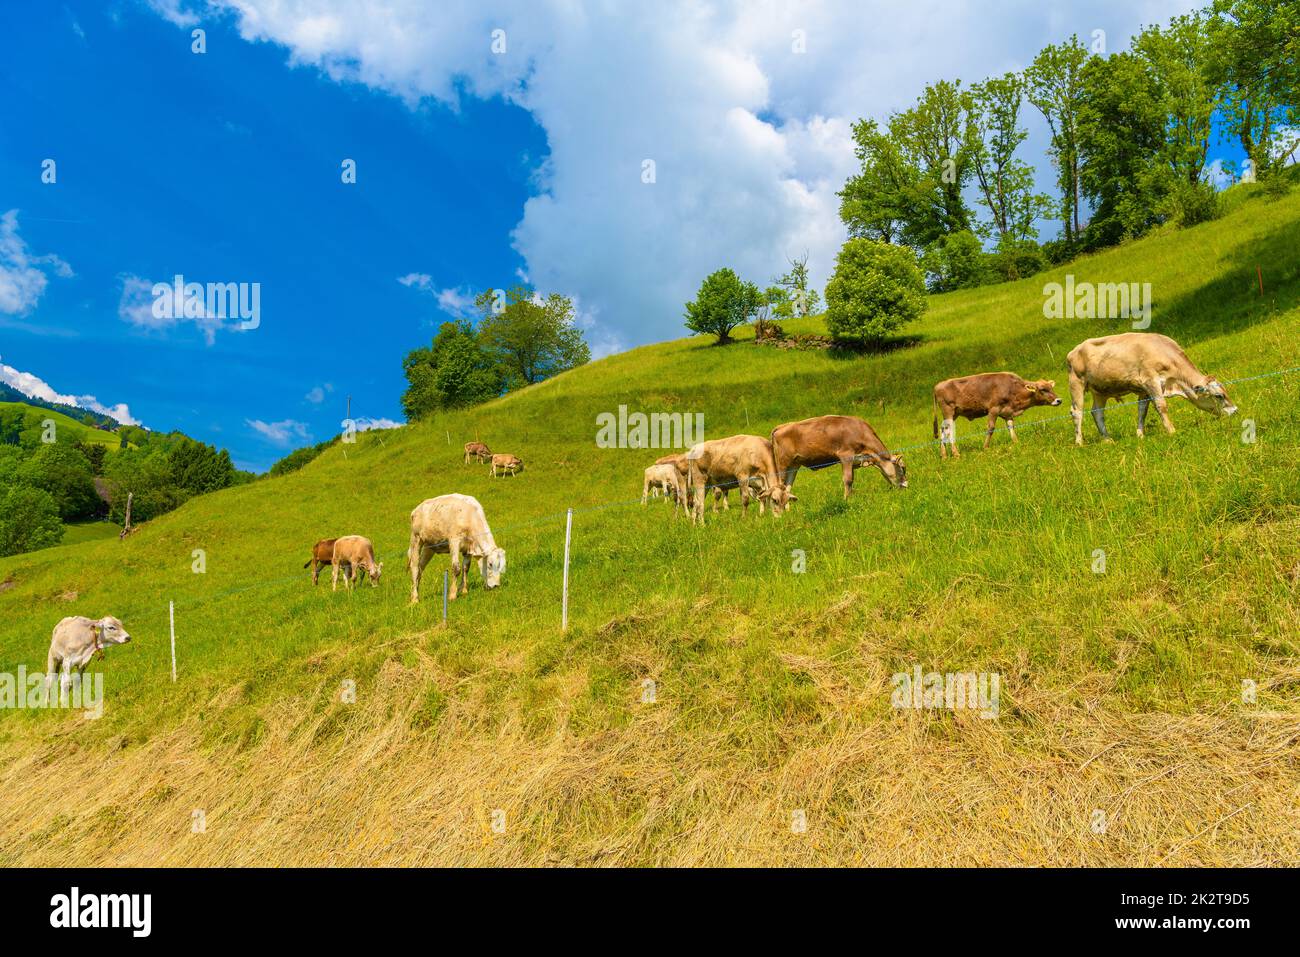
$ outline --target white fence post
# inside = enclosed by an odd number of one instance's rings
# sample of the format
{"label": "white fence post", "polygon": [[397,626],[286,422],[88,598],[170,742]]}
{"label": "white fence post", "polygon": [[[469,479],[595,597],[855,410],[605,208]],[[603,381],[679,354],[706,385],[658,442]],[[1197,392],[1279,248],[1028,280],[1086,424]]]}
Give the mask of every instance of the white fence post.
{"label": "white fence post", "polygon": [[562,631],[567,632],[568,626],[569,565],[573,509],[569,507],[566,518],[566,532],[564,554],[562,607]]}
{"label": "white fence post", "polygon": [[171,646],[171,676],[173,683],[177,681],[176,657],[175,638],[174,615],[174,601],[169,601],[169,615]]}

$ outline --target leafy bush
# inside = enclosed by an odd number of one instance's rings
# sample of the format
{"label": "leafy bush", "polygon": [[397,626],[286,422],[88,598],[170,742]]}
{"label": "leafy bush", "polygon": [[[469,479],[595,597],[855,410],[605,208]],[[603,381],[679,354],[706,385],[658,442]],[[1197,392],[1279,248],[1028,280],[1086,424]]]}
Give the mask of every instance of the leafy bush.
{"label": "leafy bush", "polygon": [[0,556],[10,555],[58,544],[62,540],[63,528],[55,499],[46,491],[28,486],[18,485],[0,489]]}
{"label": "leafy bush", "polygon": [[981,242],[971,230],[962,230],[939,237],[925,249],[920,261],[920,266],[925,275],[928,288],[933,292],[943,292],[982,285],[987,279],[985,256]]}
{"label": "leafy bush", "polygon": [[1014,240],[1004,239],[997,250],[987,256],[987,267],[990,274],[998,281],[1012,281],[1032,276],[1046,269],[1048,262],[1042,248],[1033,240]]}
{"label": "leafy bush", "polygon": [[864,238],[854,238],[845,243],[838,256],[834,274],[826,288],[827,311],[826,324],[833,337],[842,340],[868,342],[881,341],[904,324],[918,318],[927,306],[924,280],[913,253],[907,248]]}
{"label": "leafy bush", "polygon": [[84,455],[71,444],[57,443],[42,443],[18,469],[19,483],[46,491],[56,503],[58,514],[65,521],[95,517],[101,510],[101,504],[94,487],[92,466]]}

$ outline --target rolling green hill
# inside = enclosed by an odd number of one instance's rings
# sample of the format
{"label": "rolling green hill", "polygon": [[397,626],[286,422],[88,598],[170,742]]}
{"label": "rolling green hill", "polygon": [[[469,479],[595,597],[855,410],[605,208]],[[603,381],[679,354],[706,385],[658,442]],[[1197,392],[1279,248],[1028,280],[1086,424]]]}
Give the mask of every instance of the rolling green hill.
{"label": "rolling green hill", "polygon": [[0,402],[0,412],[7,410],[20,410],[26,419],[39,423],[46,419],[52,420],[58,433],[84,443],[102,445],[111,450],[118,449],[120,440],[115,433],[93,427],[57,411],[20,402]]}
{"label": "rolling green hill", "polygon": [[[199,497],[126,538],[0,559],[0,671],[42,667],[52,626],[65,614],[118,615],[135,638],[103,661],[105,715],[0,711],[0,864],[1263,864],[1298,860],[1300,477],[1298,468],[1300,193],[1272,201],[1234,189],[1232,210],[1218,221],[1154,236],[1024,281],[934,297],[909,347],[867,355],[674,340],[611,357],[472,410],[335,446],[297,473]],[[1176,435],[1133,436],[1134,408],[1110,408],[1111,445],[1085,422],[1086,447],[1074,448],[1067,408],[1033,410],[984,452],[981,423],[965,425],[962,460],[941,463],[931,439],[931,385],[946,376],[1004,369],[1065,384],[1064,354],[1084,338],[1128,329],[1122,320],[1045,320],[1042,286],[1069,273],[1079,281],[1153,283],[1155,331],[1176,337],[1201,369],[1224,380],[1241,413],[1225,421],[1172,401]],[[908,460],[910,489],[892,492],[873,470],[860,470],[853,500],[842,503],[837,469],[799,475],[794,511],[778,519],[730,510],[693,529],[660,502],[640,506],[641,471],[660,451],[596,448],[597,414],[628,410],[703,412],[708,436],[768,432],[779,423],[831,411],[864,417]],[[485,593],[477,576],[441,627],[441,556],[429,566],[421,605],[409,608],[403,558],[412,506],[451,490],[478,496],[509,559],[503,588]],[[922,670],[998,674],[1000,714],[891,708],[892,675]],[[386,564],[380,588],[333,594],[301,568],[315,539],[347,533],[370,535]],[[477,437],[526,461],[520,477],[497,480],[461,461],[461,443]],[[574,508],[569,633],[559,630],[565,511]],[[170,682],[168,602],[174,602],[179,681]]]}

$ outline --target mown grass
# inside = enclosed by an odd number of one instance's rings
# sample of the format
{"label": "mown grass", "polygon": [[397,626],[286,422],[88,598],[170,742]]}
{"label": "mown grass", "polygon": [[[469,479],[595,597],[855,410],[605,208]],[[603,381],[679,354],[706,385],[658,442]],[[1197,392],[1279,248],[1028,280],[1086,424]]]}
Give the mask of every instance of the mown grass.
{"label": "mown grass", "polygon": [[[136,641],[108,653],[102,720],[39,712],[0,711],[0,861],[46,863],[1258,863],[1296,860],[1299,516],[1297,373],[1229,385],[1240,416],[1220,421],[1174,401],[1175,435],[1133,436],[1134,408],[1111,409],[1112,444],[1099,443],[1090,420],[1076,450],[1066,409],[1034,409],[1021,422],[1018,447],[1001,432],[986,452],[973,422],[961,461],[941,463],[931,441],[930,387],[947,376],[1003,369],[1065,383],[1064,354],[1083,338],[1127,329],[1124,321],[1045,321],[1041,286],[1051,279],[1152,282],[1156,307],[1152,329],[1178,338],[1202,370],[1229,381],[1299,367],[1300,194],[1272,201],[1237,192],[1223,220],[1151,237],[1027,281],[935,297],[910,346],[873,354],[804,352],[680,339],[611,357],[483,407],[332,448],[299,473],[198,498],[121,541],[92,542],[0,560],[0,672],[41,666],[53,624],[65,614],[119,615]],[[778,520],[730,511],[693,530],[661,502],[639,505],[641,469],[660,452],[595,448],[597,414],[629,410],[705,412],[707,434],[766,433],[779,423],[829,411],[862,416],[909,461],[911,489],[891,492],[873,470],[860,470],[853,500],[841,502],[837,468],[798,477],[796,509]],[[426,572],[423,603],[410,609],[402,560],[412,506],[449,490],[478,496],[509,559],[504,588],[487,594],[476,580],[441,628],[441,559]],[[926,671],[998,672],[1003,680],[1000,718],[891,709],[889,676],[919,663]],[[387,563],[380,588],[333,594],[300,568],[317,537],[368,534]],[[493,481],[484,467],[461,465],[460,445],[475,436],[526,461],[522,476]],[[565,508],[575,508],[569,633],[559,631]],[[175,601],[180,681],[169,682],[168,602]],[[809,833],[790,833],[791,809],[807,809]],[[208,831],[190,834],[191,809],[206,808]],[[1103,836],[1090,829],[1097,808],[1114,822]],[[496,807],[512,822],[500,835],[489,824]],[[344,681],[356,682],[356,704],[339,700]],[[1243,680],[1256,683],[1257,701],[1243,703]]]}

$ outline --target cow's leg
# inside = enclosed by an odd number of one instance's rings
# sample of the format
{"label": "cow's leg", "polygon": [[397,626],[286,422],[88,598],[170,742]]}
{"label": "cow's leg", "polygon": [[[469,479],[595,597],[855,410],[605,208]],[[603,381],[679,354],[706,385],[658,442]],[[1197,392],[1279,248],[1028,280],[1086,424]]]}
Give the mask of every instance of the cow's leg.
{"label": "cow's leg", "polygon": [[1105,423],[1104,413],[1109,397],[1094,392],[1091,413],[1097,428],[1104,440],[1109,441],[1113,441],[1109,435]]}
{"label": "cow's leg", "polygon": [[412,584],[410,603],[415,604],[419,602],[418,587],[423,570],[433,555],[433,548],[423,545],[413,533],[410,546],[408,550],[408,565],[411,574]]}
{"label": "cow's leg", "polygon": [[1167,411],[1167,402],[1163,395],[1158,395],[1152,398],[1167,434],[1174,434],[1175,429]]}
{"label": "cow's leg", "polygon": [[986,429],[986,435],[983,447],[987,449],[990,443],[992,437],[997,426],[998,413],[994,410],[989,410]]}
{"label": "cow's leg", "polygon": [[643,493],[641,502],[642,506],[647,504],[650,488],[650,484],[649,480],[643,480]]}
{"label": "cow's leg", "polygon": [[335,560],[332,567],[332,591],[337,591],[337,587],[340,568],[342,563]]}
{"label": "cow's leg", "polygon": [[1139,396],[1138,403],[1137,426],[1136,434],[1138,438],[1144,438],[1145,425],[1145,421],[1152,399],[1149,395]]}
{"label": "cow's leg", "polygon": [[459,594],[461,579],[461,538],[454,537],[449,540],[449,550],[451,565],[451,581],[449,595],[449,600],[455,600]]}
{"label": "cow's leg", "polygon": [[1071,397],[1071,410],[1070,414],[1075,426],[1075,445],[1083,445],[1082,426],[1083,413],[1082,409],[1086,390],[1084,381],[1071,369],[1069,379],[1069,385]]}
{"label": "cow's leg", "polygon": [[1013,417],[1009,416],[1006,419],[1006,426],[1010,437],[1014,444],[1019,442],[1015,432],[1014,425],[1014,421]]}
{"label": "cow's leg", "polygon": [[842,472],[843,496],[847,502],[851,494],[854,479],[856,464],[853,456],[840,457]]}
{"label": "cow's leg", "polygon": [[955,432],[955,416],[944,419],[943,428],[946,433],[948,446],[954,459],[960,456],[959,450]]}

